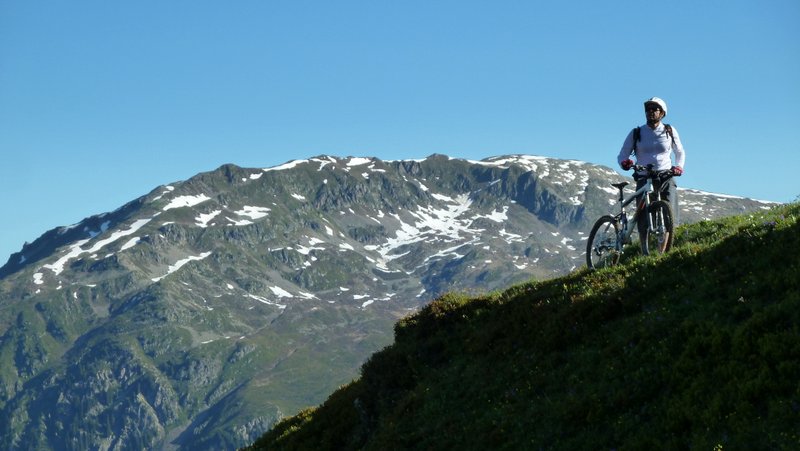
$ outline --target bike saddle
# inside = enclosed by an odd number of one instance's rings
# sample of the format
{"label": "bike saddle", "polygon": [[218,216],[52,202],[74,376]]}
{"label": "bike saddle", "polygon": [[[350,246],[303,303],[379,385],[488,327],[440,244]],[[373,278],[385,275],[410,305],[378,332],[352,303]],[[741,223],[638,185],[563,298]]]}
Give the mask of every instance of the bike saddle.
{"label": "bike saddle", "polygon": [[626,186],[629,185],[629,182],[625,181],[625,182],[616,183],[612,183],[611,185],[621,190],[622,189]]}

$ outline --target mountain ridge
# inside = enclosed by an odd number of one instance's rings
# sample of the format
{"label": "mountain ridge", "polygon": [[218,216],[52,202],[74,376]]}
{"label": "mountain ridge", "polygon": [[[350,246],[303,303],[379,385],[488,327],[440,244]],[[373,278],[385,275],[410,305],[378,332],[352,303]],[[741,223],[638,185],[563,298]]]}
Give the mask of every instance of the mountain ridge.
{"label": "mountain ridge", "polygon": [[[160,185],[144,195],[125,204],[112,212],[106,212],[92,215],[70,226],[59,226],[46,232],[32,242],[24,244],[22,249],[11,254],[6,262],[0,269],[0,278],[7,276],[23,266],[36,262],[50,254],[43,252],[42,246],[47,242],[50,246],[54,242],[62,244],[75,241],[84,236],[89,228],[100,231],[105,218],[110,215],[124,214],[134,210],[142,204],[165,195],[164,190],[171,185]],[[203,178],[219,173],[223,174],[229,183],[258,175],[258,169],[240,167],[231,163],[226,163],[212,171],[201,173],[183,182],[175,182],[176,185],[186,183],[188,187],[199,188],[203,186]],[[471,163],[481,163],[496,159],[503,160],[514,156],[492,157],[479,161],[453,158],[440,154],[434,154],[424,159],[408,160],[384,160],[385,163],[413,164],[432,159],[456,160]],[[259,169],[264,172],[277,171],[294,168],[296,165],[316,160],[335,159],[340,158],[327,155],[321,155],[309,159],[293,160],[274,167]],[[730,198],[736,200],[748,200],[744,197],[710,192],[682,187],[678,189],[686,195],[712,196],[720,198]],[[346,157],[340,159],[360,162],[378,160],[373,157]],[[766,205],[774,205],[778,202],[749,199],[753,201]],[[610,176],[622,178],[619,174],[607,167]],[[557,161],[570,161],[586,164],[577,160],[561,160],[549,159]],[[548,157],[534,157],[534,159],[548,159]],[[609,189],[605,189],[611,195],[616,194]],[[53,249],[45,248],[49,253]],[[536,169],[529,166],[526,169]]]}

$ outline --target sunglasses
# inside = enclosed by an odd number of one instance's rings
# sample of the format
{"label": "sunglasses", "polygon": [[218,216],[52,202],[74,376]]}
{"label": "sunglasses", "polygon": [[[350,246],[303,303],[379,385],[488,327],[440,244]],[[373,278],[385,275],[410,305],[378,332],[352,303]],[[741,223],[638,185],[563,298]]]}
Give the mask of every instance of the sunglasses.
{"label": "sunglasses", "polygon": [[651,105],[645,107],[645,111],[649,112],[650,111],[661,111],[661,109],[659,106]]}

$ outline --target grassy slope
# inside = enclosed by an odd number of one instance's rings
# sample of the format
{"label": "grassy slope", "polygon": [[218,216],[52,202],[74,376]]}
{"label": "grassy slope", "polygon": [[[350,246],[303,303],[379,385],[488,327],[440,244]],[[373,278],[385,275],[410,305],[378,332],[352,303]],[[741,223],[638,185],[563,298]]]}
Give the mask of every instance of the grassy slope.
{"label": "grassy slope", "polygon": [[396,324],[396,342],[375,355],[362,367],[362,378],[336,391],[323,405],[282,421],[250,449],[715,449],[799,449],[800,441],[800,205],[795,204],[759,214],[690,225],[680,230],[674,251],[663,257],[643,258],[631,253],[620,267],[594,272],[580,271],[558,279],[515,286],[505,292],[478,298],[450,294]]}

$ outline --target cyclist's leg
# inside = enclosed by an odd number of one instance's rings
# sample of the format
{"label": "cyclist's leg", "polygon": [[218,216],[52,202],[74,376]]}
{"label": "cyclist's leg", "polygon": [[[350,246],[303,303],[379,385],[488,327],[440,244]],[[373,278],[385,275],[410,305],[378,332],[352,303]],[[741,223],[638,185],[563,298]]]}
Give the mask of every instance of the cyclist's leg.
{"label": "cyclist's leg", "polygon": [[674,178],[670,178],[667,183],[668,183],[668,188],[665,192],[667,197],[665,198],[670,204],[672,210],[673,216],[673,223],[676,227],[679,222],[680,218],[677,185]]}
{"label": "cyclist's leg", "polygon": [[[637,221],[637,230],[641,240],[647,228],[647,221],[643,213],[639,210],[645,195],[638,196],[636,201]],[[637,181],[636,188],[637,191],[647,183],[647,179],[642,179]]]}
{"label": "cyclist's leg", "polygon": [[660,188],[662,188],[661,194],[661,198],[669,203],[672,210],[673,216],[673,224],[678,224],[678,212],[677,191],[677,187],[674,178],[669,178],[666,182],[662,182]]}

